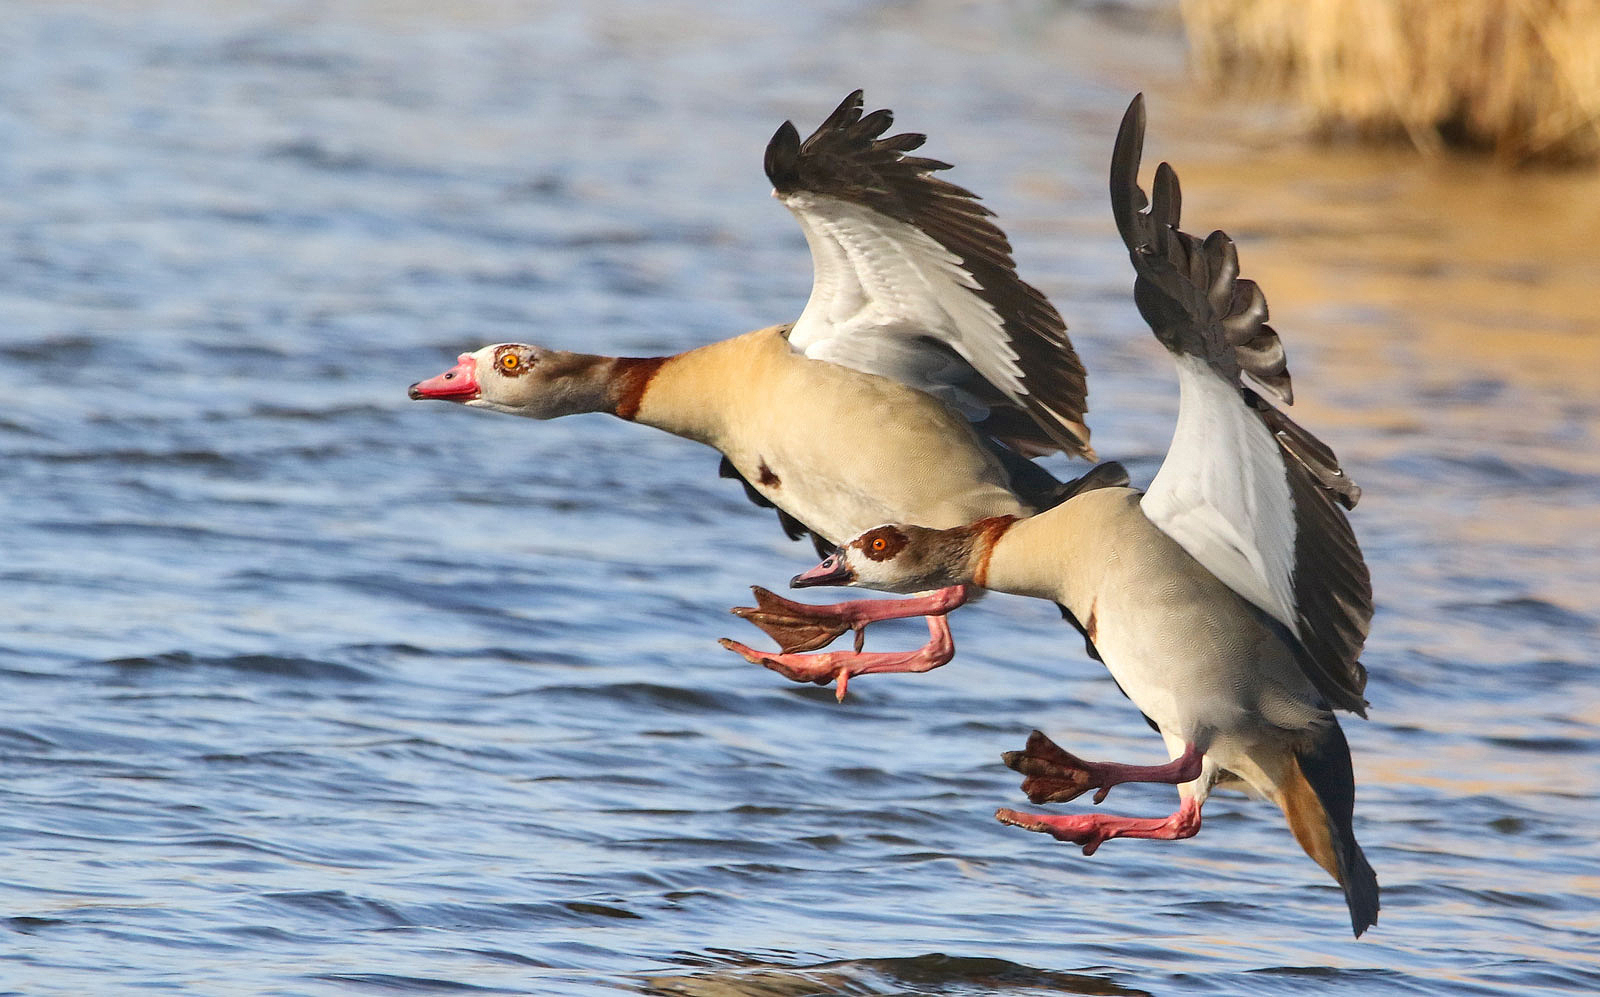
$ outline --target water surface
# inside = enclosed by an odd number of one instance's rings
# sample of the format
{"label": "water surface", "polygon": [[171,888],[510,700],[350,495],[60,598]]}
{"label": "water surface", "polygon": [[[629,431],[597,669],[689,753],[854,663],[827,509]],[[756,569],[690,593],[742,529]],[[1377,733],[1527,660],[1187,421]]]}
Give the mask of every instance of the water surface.
{"label": "water surface", "polygon": [[[1181,993],[1517,994],[1600,990],[1600,540],[1599,185],[1582,175],[1507,176],[1489,164],[1426,164],[1400,154],[1307,150],[1279,117],[1207,98],[1186,82],[1171,13],[1158,5],[1085,11],[1072,4],[615,4],[602,14],[563,4],[12,3],[0,29],[0,460],[0,675],[8,708],[0,719],[0,992],[864,994]],[[1353,942],[1340,896],[1265,803],[1217,796],[1192,842],[1114,842],[1094,856],[992,822],[1021,797],[997,757],[1039,726],[1087,757],[1155,761],[1161,748],[1049,605],[996,596],[957,616],[958,661],[934,674],[858,680],[844,706],[721,652],[716,636],[759,637],[725,614],[753,581],[776,586],[810,560],[693,445],[594,415],[543,424],[405,400],[404,387],[481,343],[515,338],[595,352],[664,353],[797,316],[810,282],[804,243],[758,168],[766,137],[788,116],[806,130],[853,87],[891,108],[998,211],[1026,275],[1059,302],[1090,372],[1096,445],[1148,481],[1164,451],[1176,403],[1169,363],[1130,305],[1130,273],[1105,209],[1105,163],[1118,116],[1134,90],[1150,94],[1149,154],[1179,165],[1192,229],[1229,228],[1288,345],[1302,419],[1336,447],[1367,494],[1355,517],[1380,595],[1370,650],[1372,721],[1347,721],[1359,782],[1357,831],[1386,889],[1379,927]],[[1125,786],[1107,808],[1162,814],[1172,793]],[[914,625],[873,636],[873,647],[920,638]]]}

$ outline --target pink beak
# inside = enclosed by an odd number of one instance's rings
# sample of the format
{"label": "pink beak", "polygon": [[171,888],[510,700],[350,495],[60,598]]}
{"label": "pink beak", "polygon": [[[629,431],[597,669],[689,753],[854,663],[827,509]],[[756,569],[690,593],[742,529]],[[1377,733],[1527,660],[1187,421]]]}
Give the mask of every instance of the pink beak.
{"label": "pink beak", "polygon": [[446,371],[426,380],[420,381],[410,386],[409,397],[414,400],[435,399],[463,402],[478,398],[480,391],[476,376],[476,360],[469,354],[460,354],[457,365]]}
{"label": "pink beak", "polygon": [[794,588],[844,584],[854,579],[854,572],[847,566],[842,552],[836,552],[814,567],[792,578],[790,584]]}

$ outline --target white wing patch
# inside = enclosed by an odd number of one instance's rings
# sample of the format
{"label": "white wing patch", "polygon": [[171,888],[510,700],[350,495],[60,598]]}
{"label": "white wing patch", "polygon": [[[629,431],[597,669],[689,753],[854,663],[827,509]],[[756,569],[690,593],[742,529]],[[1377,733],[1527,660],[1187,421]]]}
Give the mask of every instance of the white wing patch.
{"label": "white wing patch", "polygon": [[1177,426],[1166,457],[1141,504],[1146,516],[1222,582],[1298,634],[1293,583],[1296,529],[1288,478],[1278,444],[1267,426],[1244,402],[1237,386],[1226,383],[1201,357],[1175,355],[1181,389]]}
{"label": "white wing patch", "polygon": [[978,284],[955,256],[923,231],[854,202],[810,191],[779,197],[797,218],[813,255],[814,281],[811,296],[789,335],[790,344],[806,356],[894,379],[941,397],[974,419],[987,413],[975,398],[950,386],[963,372],[947,354],[928,348],[924,336],[941,341],[1013,400],[1028,395],[1018,358],[995,308],[976,293]]}

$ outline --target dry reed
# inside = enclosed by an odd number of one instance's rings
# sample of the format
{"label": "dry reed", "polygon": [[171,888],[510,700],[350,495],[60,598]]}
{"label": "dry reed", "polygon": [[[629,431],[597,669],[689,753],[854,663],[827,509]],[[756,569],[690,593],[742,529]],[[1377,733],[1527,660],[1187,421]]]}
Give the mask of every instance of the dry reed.
{"label": "dry reed", "polygon": [[1368,137],[1408,136],[1419,148],[1430,152],[1446,144],[1485,148],[1512,162],[1594,162],[1600,158],[1600,0],[1180,0],[1195,69],[1214,80],[1290,97],[1309,110],[1320,129],[1329,134],[1351,132]]}

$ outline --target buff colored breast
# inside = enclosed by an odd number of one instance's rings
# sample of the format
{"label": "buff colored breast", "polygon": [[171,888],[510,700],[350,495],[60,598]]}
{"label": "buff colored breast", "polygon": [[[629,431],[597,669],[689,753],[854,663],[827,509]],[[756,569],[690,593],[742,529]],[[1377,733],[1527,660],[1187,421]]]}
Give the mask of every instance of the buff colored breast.
{"label": "buff colored breast", "polygon": [[1032,512],[1009,491],[1003,469],[964,419],[930,396],[886,378],[803,357],[790,348],[779,325],[684,353],[663,365],[645,389],[635,419],[708,444],[724,453],[749,483],[802,522],[836,544],[883,522],[904,522],[943,528],[994,515],[1025,515]]}

